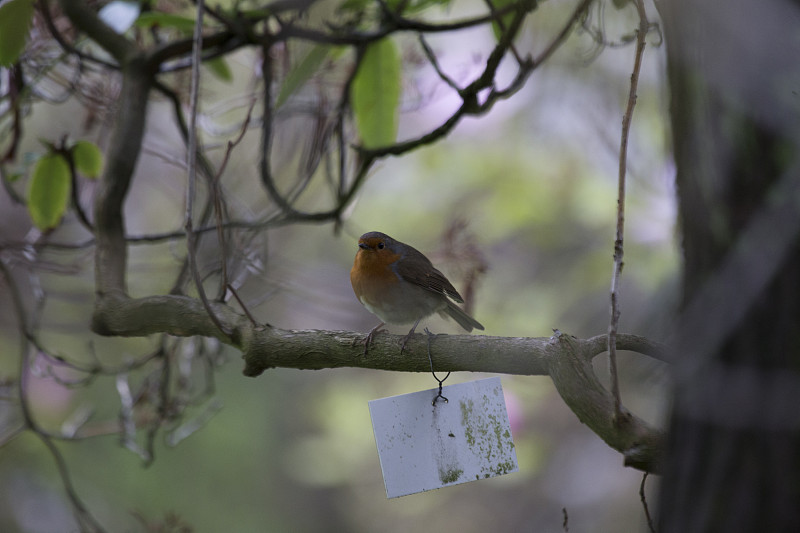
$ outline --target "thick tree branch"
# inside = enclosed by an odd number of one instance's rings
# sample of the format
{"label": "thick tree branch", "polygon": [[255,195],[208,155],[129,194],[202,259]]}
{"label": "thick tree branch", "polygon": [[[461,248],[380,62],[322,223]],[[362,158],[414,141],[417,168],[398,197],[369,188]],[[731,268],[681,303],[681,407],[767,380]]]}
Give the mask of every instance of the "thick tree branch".
{"label": "thick tree branch", "polygon": [[214,337],[228,344],[239,346],[238,323],[247,319],[226,305],[211,303],[212,308],[225,326],[234,330],[232,340],[224,335],[209,317],[201,301],[187,296],[177,295],[152,296],[138,299],[116,292],[97,299],[91,326],[93,331],[101,335],[112,336],[145,336],[156,333],[166,333],[177,336],[192,336],[196,335]]}
{"label": "thick tree branch", "polygon": [[[226,329],[232,332],[230,338],[224,335],[209,317],[200,301],[186,296],[158,296],[134,299],[119,294],[99,299],[92,326],[95,331],[103,335],[140,336],[161,332],[182,336],[202,335],[214,337],[241,350],[245,362],[244,375],[255,377],[271,368],[319,369],[353,367],[392,371],[427,372],[430,368],[427,352],[428,338],[420,334],[410,339],[402,356],[399,352],[402,335],[379,334],[365,357],[363,353],[363,334],[343,331],[285,330],[266,325],[254,327],[247,318],[224,304],[213,304],[215,314]],[[626,465],[645,471],[657,471],[663,437],[661,433],[623,408],[621,418],[614,424],[614,399],[595,376],[591,362],[594,357],[606,351],[607,335],[582,340],[558,333],[550,338],[495,337],[471,335],[437,335],[430,341],[436,371],[461,371],[550,376],[558,392],[577,417],[613,448],[624,454]],[[661,358],[665,350],[662,346],[635,335],[617,334],[618,350],[630,350]]]}
{"label": "thick tree branch", "polygon": [[80,0],[60,0],[61,7],[74,26],[85,33],[115,58],[120,65],[123,77],[120,100],[123,104],[118,107],[107,158],[107,164],[94,197],[96,250],[95,259],[96,292],[100,301],[106,294],[126,292],[127,243],[125,239],[125,228],[123,206],[140,151],[145,125],[148,99],[157,66],[147,61],[145,56],[135,44],[106,25],[93,10]]}
{"label": "thick tree branch", "polygon": [[123,77],[120,101],[126,103],[118,109],[108,153],[108,163],[97,188],[95,197],[96,279],[96,290],[99,296],[115,291],[126,292],[127,243],[125,239],[125,228],[123,206],[138,158],[144,132],[149,92],[152,82],[152,75],[143,59],[137,58],[123,66]]}
{"label": "thick tree branch", "polygon": [[[645,471],[654,471],[658,469],[657,461],[660,456],[663,439],[662,433],[651,428],[643,421],[616,403],[614,396],[600,383],[593,370],[591,363],[592,352],[587,350],[586,342],[562,334],[552,338],[558,342],[558,352],[548,359],[548,371],[561,397],[578,418],[598,435],[611,447],[623,453],[626,465]],[[617,348],[622,349],[621,335],[617,334]]]}

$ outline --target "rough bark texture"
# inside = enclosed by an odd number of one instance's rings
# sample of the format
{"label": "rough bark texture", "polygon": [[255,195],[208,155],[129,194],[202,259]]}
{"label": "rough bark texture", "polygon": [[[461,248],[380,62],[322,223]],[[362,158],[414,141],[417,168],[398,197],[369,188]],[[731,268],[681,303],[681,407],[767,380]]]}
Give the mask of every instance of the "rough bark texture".
{"label": "rough bark texture", "polygon": [[677,381],[660,502],[660,533],[797,531],[800,520],[800,266],[800,173],[798,169],[798,111],[796,90],[798,42],[793,37],[800,15],[797,2],[768,2],[671,0],[661,5],[668,47],[671,106],[684,255],[684,311],[676,360]]}

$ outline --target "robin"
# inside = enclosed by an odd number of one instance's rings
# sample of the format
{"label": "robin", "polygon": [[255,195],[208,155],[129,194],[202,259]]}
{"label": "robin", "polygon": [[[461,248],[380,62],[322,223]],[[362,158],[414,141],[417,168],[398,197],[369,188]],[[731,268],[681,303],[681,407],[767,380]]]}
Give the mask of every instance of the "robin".
{"label": "robin", "polygon": [[453,302],[463,303],[463,298],[442,273],[434,267],[430,260],[414,248],[379,232],[369,232],[360,237],[354,263],[350,274],[352,287],[357,298],[371,312],[381,319],[380,323],[369,332],[365,340],[365,353],[375,334],[386,324],[401,324],[414,323],[401,345],[401,355],[407,342],[413,334],[420,320],[437,312],[443,316],[448,315],[470,333],[473,329],[484,330],[483,326]]}

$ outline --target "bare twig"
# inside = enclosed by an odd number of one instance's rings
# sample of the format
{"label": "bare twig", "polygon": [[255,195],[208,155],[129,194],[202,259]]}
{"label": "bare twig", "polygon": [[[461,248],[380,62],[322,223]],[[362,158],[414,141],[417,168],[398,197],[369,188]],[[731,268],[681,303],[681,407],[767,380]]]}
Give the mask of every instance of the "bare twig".
{"label": "bare twig", "polygon": [[423,34],[419,34],[419,40],[420,44],[428,60],[436,72],[440,79],[457,92],[461,92],[461,89],[452,78],[451,78],[442,70],[437,58],[427,42]]}
{"label": "bare twig", "polygon": [[40,428],[33,415],[28,400],[28,382],[30,375],[30,363],[29,359],[31,348],[30,340],[33,336],[26,314],[25,308],[18,286],[4,262],[0,261],[0,273],[5,279],[11,298],[14,311],[17,317],[20,333],[20,360],[18,384],[19,403],[26,428],[32,431],[43,443],[54,459],[66,493],[74,510],[76,519],[82,530],[100,532],[105,531],[89,511],[77,493],[66,465],[65,459],[49,435]]}
{"label": "bare twig", "polygon": [[534,61],[534,65],[538,65],[545,61],[557,50],[567,37],[574,26],[586,12],[595,0],[583,0],[575,9],[565,25],[563,26],[561,31],[545,50],[535,57]]}
{"label": "bare twig", "polygon": [[[503,20],[503,17],[497,16],[497,10],[494,5],[492,0],[484,0],[485,5],[486,4],[489,11],[494,18],[494,22],[500,30],[501,34],[505,34],[509,31]],[[516,34],[510,36],[512,41],[509,47],[510,50],[519,65],[523,65],[525,61],[519,53],[513,43],[513,40],[516,36]],[[522,2],[518,3],[520,9],[524,10],[525,8]]]}
{"label": "bare twig", "polygon": [[615,414],[618,420],[622,415],[616,353],[616,341],[620,314],[619,301],[619,286],[623,265],[624,248],[623,250],[624,235],[625,199],[628,139],[634,108],[636,103],[638,82],[649,24],[642,0],[634,0],[639,16],[639,28],[637,32],[637,43],[626,111],[623,117],[619,159],[617,214],[616,233],[614,248],[614,255],[613,270],[610,293],[611,305],[611,314],[608,332],[609,371],[611,378],[611,390],[615,403]]}
{"label": "bare twig", "polygon": [[237,301],[247,317],[251,323],[252,327],[258,327],[259,325],[247,307],[241,299],[238,294],[238,293],[232,285],[228,285],[228,289]]}
{"label": "bare twig", "polygon": [[232,141],[228,141],[225,154],[215,177],[215,181],[220,179],[226,167],[233,149],[242,141],[252,119],[252,112],[256,102],[256,100],[252,99],[248,107],[245,119],[236,138]]}
{"label": "bare twig", "polygon": [[649,472],[644,472],[640,486],[639,494],[643,507],[649,530],[653,533],[657,533],[654,526],[653,520],[649,511],[649,507],[646,499],[645,490],[645,486],[647,478],[648,478]]}
{"label": "bare twig", "polygon": [[256,101],[254,98],[251,102],[247,113],[238,136],[233,140],[228,142],[226,151],[222,162],[215,176],[210,178],[210,187],[213,200],[215,218],[217,229],[217,236],[221,251],[220,263],[221,267],[221,279],[218,298],[219,301],[224,301],[225,291],[229,285],[228,274],[228,250],[223,223],[223,212],[222,191],[220,185],[220,181],[233,150],[243,139],[247,130],[252,116],[252,112]]}
{"label": "bare twig", "polygon": [[[210,231],[216,231],[219,235],[223,229],[244,228],[239,224],[229,225],[222,220],[225,207],[218,182],[223,170],[215,171],[199,145],[195,142],[195,163],[208,183],[211,192],[206,200],[206,204],[200,217],[200,227],[194,229],[195,242],[193,247],[197,249],[201,236]],[[183,112],[182,105],[179,95],[172,89],[160,82],[156,81],[154,87],[168,98],[171,103],[176,123],[189,150],[190,130]],[[191,271],[188,254],[186,255],[171,292],[175,293],[181,293]],[[224,237],[220,237],[220,245],[223,251],[223,270],[226,270],[227,261],[226,257],[227,253]],[[179,232],[170,232],[160,235],[171,236],[166,239],[187,237],[185,229]],[[223,299],[226,284],[222,282],[219,288],[218,300]],[[213,226],[208,225],[212,214],[217,217]],[[230,155],[226,153],[226,158]]]}
{"label": "bare twig", "polygon": [[203,38],[202,31],[203,26],[204,0],[197,0],[197,16],[194,31],[193,59],[191,75],[190,107],[191,111],[189,132],[188,163],[188,182],[186,198],[185,227],[187,238],[187,250],[189,267],[198,295],[211,319],[223,334],[229,335],[230,331],[224,327],[212,308],[207,297],[197,268],[195,239],[196,235],[193,229],[193,214],[194,200],[197,177],[197,130],[196,126],[198,109],[199,75],[202,60],[201,55]]}
{"label": "bare twig", "polygon": [[[17,62],[8,69],[8,87],[7,92],[3,97],[9,99],[8,106],[11,116],[11,139],[4,153],[0,155],[0,165],[14,160],[21,142],[23,129],[21,108],[24,95],[27,91],[25,77],[23,73],[22,63]],[[2,179],[3,185],[9,193],[10,198],[17,203],[24,205],[25,203],[14,190],[7,181],[1,169],[0,170],[0,179]]]}
{"label": "bare twig", "polygon": [[[48,364],[56,368],[63,367],[88,376],[79,380],[67,381],[57,376],[54,371],[50,372],[54,379],[64,386],[69,387],[73,387],[77,384],[83,384],[87,380],[96,376],[115,376],[123,373],[127,373],[145,366],[159,356],[162,348],[156,350],[145,354],[117,365],[103,365],[98,361],[91,364],[85,364],[72,360],[60,355],[54,355],[44,349],[38,342],[36,345],[41,357],[45,358]],[[92,349],[90,344],[89,351],[91,354]]]}
{"label": "bare twig", "polygon": [[80,222],[90,233],[94,234],[94,227],[82,205],[80,199],[80,193],[79,182],[73,154],[66,146],[66,138],[62,138],[57,150],[67,163],[71,181],[71,202]]}
{"label": "bare twig", "polygon": [[293,206],[291,200],[282,194],[278,189],[273,176],[271,156],[273,139],[273,131],[274,113],[272,92],[273,74],[273,61],[271,55],[271,49],[272,41],[265,38],[262,50],[262,74],[264,79],[263,108],[261,143],[260,173],[261,181],[271,198],[285,216],[298,221],[324,221],[338,218],[343,208],[342,202],[331,210],[313,213],[299,211]]}

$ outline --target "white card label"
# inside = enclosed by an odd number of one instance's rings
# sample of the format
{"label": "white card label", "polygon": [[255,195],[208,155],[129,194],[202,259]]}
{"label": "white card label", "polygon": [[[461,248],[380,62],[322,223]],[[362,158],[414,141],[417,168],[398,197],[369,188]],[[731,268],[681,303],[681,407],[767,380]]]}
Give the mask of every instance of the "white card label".
{"label": "white card label", "polygon": [[506,409],[500,377],[485,379],[443,387],[442,393],[449,401],[445,403],[441,398],[432,404],[439,391],[435,389],[370,401],[369,407],[387,495],[391,498],[506,474],[519,470]]}

